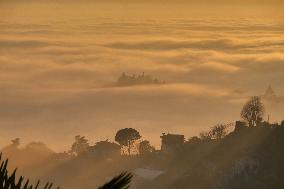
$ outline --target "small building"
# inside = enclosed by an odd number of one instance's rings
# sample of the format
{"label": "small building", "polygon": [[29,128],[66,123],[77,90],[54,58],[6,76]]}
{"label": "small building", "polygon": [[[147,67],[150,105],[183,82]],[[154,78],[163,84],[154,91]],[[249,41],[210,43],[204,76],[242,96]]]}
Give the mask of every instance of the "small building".
{"label": "small building", "polygon": [[161,140],[161,151],[167,153],[174,152],[182,148],[184,144],[185,140],[185,139],[184,135],[174,134],[167,133],[169,134],[162,133],[162,136],[160,136]]}
{"label": "small building", "polygon": [[233,131],[237,132],[243,129],[248,127],[246,122],[242,121],[236,121],[235,126],[235,130]]}

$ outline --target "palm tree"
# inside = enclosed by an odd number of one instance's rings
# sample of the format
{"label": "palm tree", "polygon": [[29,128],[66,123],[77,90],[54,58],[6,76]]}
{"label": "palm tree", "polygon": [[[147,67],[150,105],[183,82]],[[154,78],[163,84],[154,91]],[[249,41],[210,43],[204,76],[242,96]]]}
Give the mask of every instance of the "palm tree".
{"label": "palm tree", "polygon": [[[0,164],[1,162],[0,171],[0,189],[38,189],[40,182],[39,180],[35,186],[29,183],[29,179],[26,179],[26,181],[24,181],[24,177],[20,176],[20,177],[17,181],[16,178],[16,173],[17,169],[16,168],[10,176],[8,173],[7,167],[8,165],[8,159],[4,160],[2,160],[2,152],[0,155]],[[100,187],[97,189],[125,189],[129,188],[132,177],[132,174],[125,172],[124,172],[119,175],[115,177],[111,180]],[[43,189],[52,189],[53,185],[53,183],[46,183]],[[56,188],[59,189],[59,187]]]}
{"label": "palm tree", "polygon": [[129,188],[132,177],[132,174],[125,172],[124,172],[119,175],[113,178],[113,179],[106,183],[102,186],[97,189],[127,189]]}

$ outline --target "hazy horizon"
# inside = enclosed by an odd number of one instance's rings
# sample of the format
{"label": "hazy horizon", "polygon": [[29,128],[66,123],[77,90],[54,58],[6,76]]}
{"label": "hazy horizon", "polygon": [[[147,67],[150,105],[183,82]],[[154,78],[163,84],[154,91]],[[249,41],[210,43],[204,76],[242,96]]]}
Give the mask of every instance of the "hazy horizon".
{"label": "hazy horizon", "polygon": [[[84,135],[93,142],[107,139],[114,140],[115,133],[119,128],[132,127],[140,131],[141,135],[150,140],[154,145],[159,146],[161,133],[183,133],[187,138],[207,129],[215,124],[233,122],[240,119],[240,111],[243,104],[250,96],[263,94],[270,84],[279,96],[284,96],[283,78],[284,60],[284,17],[282,13],[283,4],[279,1],[263,1],[259,4],[252,0],[250,4],[233,2],[226,4],[221,1],[208,5],[209,0],[198,3],[177,3],[173,6],[171,1],[164,4],[157,0],[157,4],[146,1],[128,2],[108,1],[108,3],[100,3],[84,1],[86,4],[73,1],[69,5],[64,1],[52,3],[14,0],[13,2],[0,1],[0,130],[1,134],[0,145],[2,147],[8,144],[11,139],[19,137],[24,144],[33,141],[42,141],[56,151],[68,150],[77,134]],[[148,85],[140,86],[116,87],[112,85],[123,72],[131,74],[140,74],[144,72],[165,81],[166,85],[156,86]],[[270,115],[272,122],[284,119],[281,103],[273,108],[267,104],[266,116]]]}

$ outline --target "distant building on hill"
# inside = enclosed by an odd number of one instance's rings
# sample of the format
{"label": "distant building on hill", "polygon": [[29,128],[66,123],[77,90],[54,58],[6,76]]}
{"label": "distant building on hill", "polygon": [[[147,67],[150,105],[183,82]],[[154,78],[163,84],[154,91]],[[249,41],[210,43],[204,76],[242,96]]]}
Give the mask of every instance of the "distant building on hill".
{"label": "distant building on hill", "polygon": [[279,102],[279,98],[274,91],[271,86],[269,86],[264,94],[263,96],[262,94],[262,99],[266,101],[271,103],[275,103]]}
{"label": "distant building on hill", "polygon": [[246,122],[244,121],[236,121],[235,126],[235,130],[233,131],[237,132],[242,130],[243,129],[248,127]]}
{"label": "distant building on hill", "polygon": [[162,139],[161,150],[162,152],[169,153],[174,152],[180,149],[184,145],[185,139],[184,135],[172,134],[168,133],[168,134],[163,133],[161,137],[160,135],[161,141]]}
{"label": "distant building on hill", "polygon": [[151,75],[147,75],[143,73],[139,75],[132,74],[134,75],[129,75],[125,73],[122,73],[122,74],[118,79],[116,83],[117,86],[126,86],[143,85],[155,85],[164,84],[165,82],[160,81],[156,78],[152,77]]}

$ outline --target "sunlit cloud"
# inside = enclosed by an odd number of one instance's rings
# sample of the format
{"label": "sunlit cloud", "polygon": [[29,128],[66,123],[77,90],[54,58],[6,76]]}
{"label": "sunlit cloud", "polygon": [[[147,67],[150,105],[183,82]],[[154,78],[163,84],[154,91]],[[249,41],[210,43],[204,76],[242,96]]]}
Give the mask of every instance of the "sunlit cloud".
{"label": "sunlit cloud", "polygon": [[240,70],[240,68],[236,66],[228,64],[220,63],[212,62],[208,62],[210,63],[204,63],[200,65],[201,70],[202,69],[206,69],[214,71],[218,71],[227,73],[231,73],[236,72]]}
{"label": "sunlit cloud", "polygon": [[[12,130],[26,138],[32,133],[35,139],[39,133],[45,133],[43,137],[52,147],[65,148],[66,143],[70,142],[76,134],[101,133],[96,139],[104,139],[121,127],[138,127],[145,136],[158,137],[153,142],[157,145],[160,132],[184,133],[188,136],[195,134],[221,120],[230,122],[239,118],[239,111],[242,104],[249,96],[262,94],[266,87],[271,83],[279,94],[283,93],[283,66],[284,40],[282,32],[284,28],[281,22],[252,20],[220,19],[195,19],[131,20],[99,18],[87,20],[81,18],[71,20],[38,22],[38,20],[27,23],[18,21],[12,21],[6,18],[6,22],[0,22],[0,106],[1,128],[8,132]],[[150,74],[166,84],[154,86],[149,85],[125,87],[115,87],[117,79],[124,72],[131,74]],[[58,147],[55,143],[57,137],[62,137],[62,144]],[[279,110],[274,117],[280,119],[283,114]],[[3,140],[8,141],[11,137],[7,135]]]}

